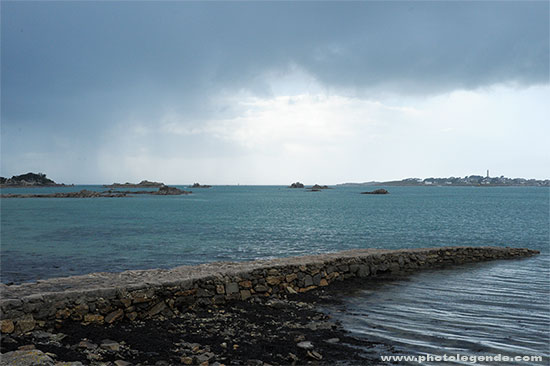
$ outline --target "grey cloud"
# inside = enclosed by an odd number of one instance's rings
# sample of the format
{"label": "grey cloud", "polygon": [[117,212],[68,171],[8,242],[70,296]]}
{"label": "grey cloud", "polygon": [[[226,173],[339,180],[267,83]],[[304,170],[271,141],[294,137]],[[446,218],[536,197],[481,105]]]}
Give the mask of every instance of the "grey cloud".
{"label": "grey cloud", "polygon": [[266,70],[283,69],[294,62],[329,86],[368,88],[381,85],[407,93],[413,86],[400,90],[400,81],[424,89],[451,89],[511,81],[527,84],[548,82],[549,47],[548,2],[423,2],[233,3],[47,3],[2,3],[2,86],[7,93],[28,91],[61,95],[81,90],[110,90],[128,86],[155,86],[169,94],[192,95],[215,92],[219,88],[261,88],[260,78]]}
{"label": "grey cloud", "polygon": [[[522,86],[549,83],[549,2],[503,2],[367,2],[2,2],[1,25],[2,123],[6,125],[31,126],[44,141],[60,135],[93,144],[116,122],[137,115],[141,122],[155,124],[166,110],[172,110],[193,123],[238,112],[235,107],[221,103],[219,98],[242,91],[261,96],[271,94],[268,75],[284,74],[295,66],[309,74],[326,88],[365,95],[370,93],[429,94],[464,88],[471,89],[499,83],[512,83]],[[23,136],[4,132],[2,151],[10,154],[11,147],[22,143]]]}

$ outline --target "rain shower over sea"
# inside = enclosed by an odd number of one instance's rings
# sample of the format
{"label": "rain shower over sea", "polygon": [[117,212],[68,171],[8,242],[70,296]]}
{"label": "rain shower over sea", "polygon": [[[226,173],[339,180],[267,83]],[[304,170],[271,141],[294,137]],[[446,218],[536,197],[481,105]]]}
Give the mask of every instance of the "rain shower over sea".
{"label": "rain shower over sea", "polygon": [[[102,271],[123,271],[129,269],[168,268],[180,265],[220,261],[240,261],[321,253],[358,248],[405,248],[465,245],[485,245],[523,247],[540,250],[541,255],[525,259],[463,265],[447,269],[423,271],[404,278],[372,283],[346,294],[343,304],[325,308],[357,337],[394,345],[403,354],[433,353],[544,355],[543,365],[549,364],[550,294],[549,189],[542,187],[391,187],[389,195],[360,195],[364,187],[341,187],[315,192],[278,186],[215,186],[211,188],[193,190],[193,194],[182,196],[139,196],[120,198],[53,199],[49,198],[1,199],[1,279],[3,283],[16,283]],[[100,186],[76,186],[59,188],[3,189],[2,193],[45,193],[54,191],[105,190]]]}

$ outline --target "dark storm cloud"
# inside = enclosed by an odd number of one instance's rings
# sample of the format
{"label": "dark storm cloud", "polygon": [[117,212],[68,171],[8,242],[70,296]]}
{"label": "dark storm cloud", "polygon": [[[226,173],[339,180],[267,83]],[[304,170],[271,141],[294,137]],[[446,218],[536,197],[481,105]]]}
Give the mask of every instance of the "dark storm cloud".
{"label": "dark storm cloud", "polygon": [[265,88],[261,77],[265,72],[282,70],[295,63],[328,86],[370,89],[379,86],[401,93],[475,87],[508,81],[524,84],[548,82],[548,2],[435,2],[267,3],[152,3],[50,3],[22,3],[2,3],[2,87],[7,98],[24,93],[52,98],[58,96],[67,97],[83,91],[92,99],[106,97],[112,90],[129,95],[138,92],[148,99],[148,94],[170,99],[244,88],[259,92]]}

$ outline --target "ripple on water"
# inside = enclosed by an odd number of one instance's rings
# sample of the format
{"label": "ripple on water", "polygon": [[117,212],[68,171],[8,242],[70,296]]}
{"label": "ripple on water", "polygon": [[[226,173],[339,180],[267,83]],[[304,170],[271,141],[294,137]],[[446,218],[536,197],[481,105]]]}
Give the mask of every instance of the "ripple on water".
{"label": "ripple on water", "polygon": [[549,283],[540,279],[548,279],[550,274],[549,255],[542,255],[528,259],[464,265],[448,269],[426,271],[415,274],[404,280],[386,280],[369,282],[366,289],[349,295],[343,303],[347,310],[328,308],[335,318],[341,320],[346,328],[358,336],[395,345],[401,354],[417,354],[428,353],[438,355],[460,353],[465,355],[500,354],[512,356],[522,355],[540,355],[546,358],[542,363],[518,362],[522,365],[548,365],[550,338],[550,296]]}

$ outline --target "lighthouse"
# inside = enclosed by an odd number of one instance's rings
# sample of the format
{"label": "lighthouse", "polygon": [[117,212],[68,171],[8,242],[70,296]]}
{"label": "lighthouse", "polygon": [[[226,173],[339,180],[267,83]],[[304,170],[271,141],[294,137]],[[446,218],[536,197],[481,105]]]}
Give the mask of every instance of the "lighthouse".
{"label": "lighthouse", "polygon": [[489,178],[489,169],[487,169],[487,176],[485,177]]}

